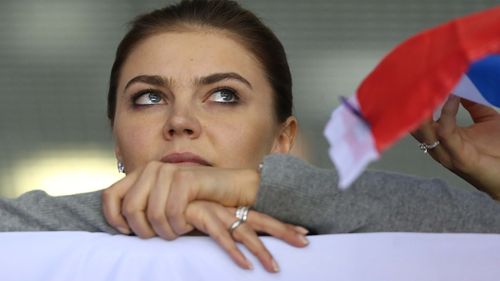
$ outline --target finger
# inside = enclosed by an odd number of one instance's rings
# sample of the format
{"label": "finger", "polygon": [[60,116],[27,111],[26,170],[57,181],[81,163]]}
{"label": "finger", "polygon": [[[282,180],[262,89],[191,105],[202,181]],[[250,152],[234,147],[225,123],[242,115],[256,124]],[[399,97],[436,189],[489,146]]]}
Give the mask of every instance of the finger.
{"label": "finger", "polygon": [[[196,199],[197,189],[201,181],[207,181],[202,177],[197,177],[195,172],[192,170],[178,170],[180,169],[174,171],[171,177],[172,179],[170,193],[167,200],[166,209],[166,215],[174,232],[180,235],[189,231],[193,228],[186,222],[185,213],[187,207],[190,202]],[[209,188],[210,188],[210,185],[205,185]]]}
{"label": "finger", "polygon": [[[250,218],[251,214],[248,214],[247,222],[242,223],[242,224],[232,231],[232,236],[235,240],[244,244],[247,249],[256,257],[267,271],[272,272],[278,272],[279,268],[278,264],[271,254],[262,242],[253,228],[247,223]],[[222,221],[226,221],[227,225],[230,225],[237,219],[235,215],[235,208],[225,208],[218,205],[216,210],[219,217]]]}
{"label": "finger", "polygon": [[462,139],[457,129],[456,120],[458,110],[460,101],[460,98],[454,96],[450,96],[450,97],[443,107],[442,114],[440,120],[438,121],[439,125],[437,132],[438,138],[440,139],[441,145],[447,152],[454,161],[458,160],[462,158],[462,150],[463,144]]}
{"label": "finger", "polygon": [[148,221],[146,214],[147,203],[150,192],[156,181],[159,167],[160,167],[160,163],[154,162],[150,162],[145,168],[137,180],[124,197],[122,205],[122,213],[126,219],[130,228],[131,228],[136,235],[142,238],[149,238],[155,236],[156,234],[154,230]]}
{"label": "finger", "polygon": [[308,246],[309,242],[305,236],[309,232],[305,228],[284,223],[270,216],[254,211],[249,211],[248,217],[247,224],[256,231],[266,233],[270,235],[286,242],[291,245],[298,247],[303,247]]}
{"label": "finger", "polygon": [[127,235],[131,233],[131,231],[125,218],[121,212],[121,208],[122,200],[126,193],[137,178],[137,174],[130,174],[123,178],[118,181],[108,188],[102,192],[102,210],[105,217],[108,223],[120,232]]}
{"label": "finger", "polygon": [[217,202],[225,206],[229,206],[252,205],[255,201],[256,196],[259,186],[260,177],[256,170],[248,169],[224,169],[209,167],[198,167],[200,168],[190,170],[184,169],[177,170],[174,176],[172,185],[167,203],[167,218],[176,233],[185,232],[184,228],[188,225],[184,217],[184,212],[188,204],[194,200],[204,200]]}
{"label": "finger", "polygon": [[[173,166],[169,165],[162,165],[159,170],[156,183],[149,196],[147,207],[147,217],[150,224],[159,236],[167,240],[174,240],[178,235],[185,234],[181,233],[176,234],[170,225],[166,215],[166,205],[172,180]],[[189,230],[184,233],[186,233],[192,230],[192,226]]]}
{"label": "finger", "polygon": [[[429,145],[434,143],[439,140],[439,139],[436,133],[439,124],[435,122],[431,117],[421,124],[419,128],[412,133],[413,137],[421,143],[427,144]],[[441,163],[446,166],[450,159],[447,151],[438,145],[435,148],[428,150],[428,153],[437,161]]]}
{"label": "finger", "polygon": [[500,114],[494,109],[492,107],[476,103],[465,99],[461,99],[461,102],[464,107],[469,113],[474,123],[478,123],[486,121],[493,119],[498,119],[500,118]]}
{"label": "finger", "polygon": [[460,102],[460,98],[452,95],[448,99],[444,105],[441,113],[441,117],[438,122],[439,124],[438,131],[438,135],[444,138],[446,138],[453,134],[456,129],[456,119],[459,107]]}
{"label": "finger", "polygon": [[437,124],[430,118],[426,120],[419,126],[419,127],[411,133],[412,135],[417,141],[421,142],[428,143],[433,140],[436,140],[436,135],[435,133]]}
{"label": "finger", "polygon": [[188,205],[186,213],[189,221],[199,230],[207,234],[211,237],[226,251],[236,264],[245,269],[253,269],[253,265],[246,258],[236,245],[235,242],[229,233],[227,227],[209,207],[212,203],[200,201],[196,201]]}
{"label": "finger", "polygon": [[279,267],[277,263],[271,254],[262,242],[254,230],[247,224],[243,222],[238,228],[233,231],[232,236],[235,240],[244,244],[247,249],[255,256],[256,256],[265,269],[270,272],[279,272]]}

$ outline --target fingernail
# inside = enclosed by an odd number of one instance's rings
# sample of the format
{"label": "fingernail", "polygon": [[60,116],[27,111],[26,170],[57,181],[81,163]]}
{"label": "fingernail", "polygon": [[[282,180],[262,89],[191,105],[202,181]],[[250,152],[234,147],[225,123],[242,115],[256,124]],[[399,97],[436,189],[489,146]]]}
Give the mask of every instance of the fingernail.
{"label": "fingernail", "polygon": [[246,269],[251,270],[255,269],[254,268],[252,263],[247,259],[246,258],[245,256],[244,258],[246,266]]}
{"label": "fingernail", "polygon": [[241,256],[244,261],[245,265],[245,268],[249,270],[253,270],[253,268],[254,268],[252,263],[243,255]]}
{"label": "fingernail", "polygon": [[309,232],[306,228],[299,226],[295,226],[295,230],[300,233],[304,235],[308,234]]}
{"label": "fingernail", "polygon": [[280,270],[280,269],[276,261],[273,259],[272,262],[272,270],[275,272],[279,272]]}
{"label": "fingernail", "polygon": [[117,230],[123,234],[128,234],[126,235],[130,234],[130,230],[127,228],[122,226],[118,226],[117,229]]}
{"label": "fingernail", "polygon": [[309,244],[309,240],[304,236],[303,235],[299,235],[299,239],[304,245],[308,245]]}
{"label": "fingernail", "polygon": [[252,270],[254,269],[253,264],[251,262],[247,261],[247,269]]}

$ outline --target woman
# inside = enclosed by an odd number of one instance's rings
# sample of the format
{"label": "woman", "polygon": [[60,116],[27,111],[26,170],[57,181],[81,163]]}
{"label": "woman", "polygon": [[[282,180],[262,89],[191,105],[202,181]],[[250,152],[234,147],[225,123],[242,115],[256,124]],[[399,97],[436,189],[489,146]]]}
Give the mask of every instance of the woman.
{"label": "woman", "polygon": [[[251,13],[241,13],[236,3],[217,1],[207,3],[197,1],[154,12],[148,16],[137,19],[132,29],[120,44],[111,75],[108,113],[116,140],[116,155],[128,176],[105,193],[106,198],[112,197],[115,192],[127,192],[123,199],[127,221],[138,236],[145,238],[157,235],[169,239],[192,231],[193,227],[210,234],[242,265],[249,266],[226,231],[211,232],[208,227],[220,225],[224,229],[234,221],[233,211],[208,201],[195,203],[192,208],[197,208],[189,222],[175,221],[176,215],[163,211],[168,204],[167,197],[177,203],[185,193],[174,192],[180,189],[187,190],[186,185],[198,184],[205,178],[215,183],[214,189],[226,181],[228,171],[222,171],[221,180],[217,179],[217,168],[237,169],[239,181],[257,186],[258,179],[257,168],[265,155],[270,153],[287,153],[293,144],[296,128],[296,120],[291,114],[291,77],[281,44],[265,26],[247,22],[257,22]],[[239,227],[232,235],[236,240],[240,240],[256,252],[264,248],[254,231],[249,228],[253,220],[251,215],[248,223]],[[270,255],[260,256],[264,264],[270,264],[267,268],[276,267]],[[292,243],[305,246],[303,234],[297,233]],[[122,197],[117,201],[107,200],[106,202],[121,203]],[[168,217],[174,219],[171,223],[165,223]],[[280,223],[273,227],[285,227]],[[180,187],[169,190],[170,186]],[[189,167],[182,170],[181,165]]]}
{"label": "woman", "polygon": [[[259,240],[256,232],[265,232],[298,246],[306,246],[306,230],[283,222],[304,226],[316,233],[388,231],[491,232],[500,232],[500,205],[481,193],[454,189],[437,180],[425,180],[402,175],[368,171],[346,192],[336,190],[337,175],[334,171],[315,168],[285,154],[291,149],[296,132],[296,121],[292,114],[291,78],[283,48],[272,32],[252,14],[230,1],[186,1],[138,18],[119,46],[111,74],[108,109],[116,141],[116,155],[127,176],[103,192],[103,210],[99,192],[54,198],[39,192],[28,193],[15,200],[0,200],[1,230],[78,230],[115,232],[104,219],[123,233],[134,233],[143,238],[158,235],[169,240],[197,229],[212,236],[241,267],[252,267],[235,246],[235,241],[240,241],[256,255],[268,271],[278,271],[278,265]],[[235,207],[254,206],[245,223],[235,224]]]}

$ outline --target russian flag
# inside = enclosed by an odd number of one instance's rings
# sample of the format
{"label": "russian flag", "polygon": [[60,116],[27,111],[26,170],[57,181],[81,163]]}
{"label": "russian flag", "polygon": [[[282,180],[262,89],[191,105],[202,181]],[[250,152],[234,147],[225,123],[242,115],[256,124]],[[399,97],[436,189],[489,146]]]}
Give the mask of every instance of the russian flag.
{"label": "russian flag", "polygon": [[379,158],[381,153],[395,142],[420,125],[452,93],[479,103],[500,107],[500,6],[491,9],[453,20],[449,22],[417,34],[399,45],[387,55],[362,82],[354,96],[347,99],[333,112],[324,132],[330,144],[329,154],[337,169],[340,178],[339,187],[346,188],[351,184],[370,162]]}
{"label": "russian flag", "polygon": [[477,61],[472,64],[466,74],[465,73],[451,94],[482,104],[496,107],[500,107],[500,54],[491,55]]}

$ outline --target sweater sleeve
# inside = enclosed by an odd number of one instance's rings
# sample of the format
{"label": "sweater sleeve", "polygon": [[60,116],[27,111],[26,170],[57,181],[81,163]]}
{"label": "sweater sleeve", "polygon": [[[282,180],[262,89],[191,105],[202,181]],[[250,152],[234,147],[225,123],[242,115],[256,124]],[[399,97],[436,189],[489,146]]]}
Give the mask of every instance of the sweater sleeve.
{"label": "sweater sleeve", "polygon": [[500,203],[480,191],[459,189],[448,185],[443,181],[434,179],[430,180],[400,174],[381,172],[365,172],[349,189],[342,191],[337,188],[338,175],[334,169],[319,169],[291,156],[275,154],[265,158],[255,209],[286,222],[304,226],[317,233],[378,232],[384,231],[389,232],[399,231],[412,232],[471,232],[500,233]]}
{"label": "sweater sleeve", "polygon": [[[317,233],[375,232],[382,231],[435,232],[489,232],[500,233],[500,203],[481,192],[451,187],[441,180],[430,180],[392,173],[378,172],[367,172],[362,176],[346,191],[341,191],[336,187],[337,177],[335,170],[319,169],[291,156],[274,154],[265,158],[255,209],[284,221],[304,226]],[[31,191],[15,199],[0,199],[0,231],[36,231],[73,230],[97,232],[117,233],[106,221],[102,213],[101,191],[57,197],[52,197],[41,191]]]}
{"label": "sweater sleeve", "polygon": [[101,202],[101,191],[64,196],[53,197],[42,191],[37,190],[26,193],[19,197],[14,199],[0,198],[0,231],[76,231],[105,232],[114,234],[118,233],[111,226],[107,224],[102,212]]}

